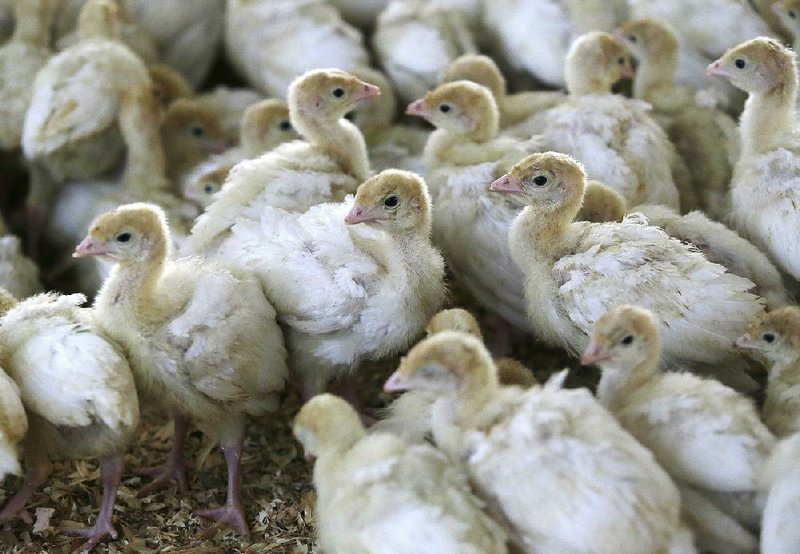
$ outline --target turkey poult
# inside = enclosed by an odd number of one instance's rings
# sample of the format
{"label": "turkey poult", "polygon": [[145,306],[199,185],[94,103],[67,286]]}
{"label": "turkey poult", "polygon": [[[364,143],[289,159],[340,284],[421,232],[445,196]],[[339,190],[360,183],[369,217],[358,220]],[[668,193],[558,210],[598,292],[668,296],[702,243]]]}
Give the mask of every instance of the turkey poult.
{"label": "turkey poult", "polygon": [[589,33],[578,38],[572,46],[565,64],[568,99],[556,107],[542,112],[503,132],[526,139],[534,137],[538,151],[551,150],[571,154],[585,165],[589,178],[599,180],[618,191],[631,206],[645,202],[663,204],[678,209],[680,200],[672,170],[680,165],[678,154],[663,130],[649,114],[650,106],[644,102],[611,93],[612,85],[624,77],[633,77],[631,52],[609,33]]}
{"label": "turkey poult", "polygon": [[794,434],[779,443],[773,451],[761,477],[761,485],[767,496],[762,521],[760,541],[760,553],[765,554],[794,554],[800,550],[800,530],[796,524],[796,515],[800,509],[800,468],[797,463],[800,458],[800,434]]}
{"label": "turkey poult", "polygon": [[3,292],[3,314],[0,320],[0,364],[17,384],[28,415],[29,429],[23,443],[25,476],[21,488],[0,511],[0,521],[19,518],[31,523],[24,506],[36,489],[46,481],[51,471],[51,460],[66,459],[99,458],[103,492],[100,510],[94,525],[87,528],[61,528],[62,532],[87,538],[86,549],[109,536],[116,539],[117,532],[112,523],[114,504],[124,465],[124,457],[133,442],[139,421],[139,404],[131,370],[123,352],[102,333],[90,309],[80,307],[87,299],[81,294],[62,296],[54,293],[40,294],[16,304]]}
{"label": "turkey poult", "polygon": [[314,397],[303,406],[294,421],[293,432],[304,448],[307,457],[316,457],[313,479],[317,494],[315,517],[320,545],[328,554],[347,554],[384,551],[394,554],[416,554],[424,551],[445,554],[506,554],[506,535],[502,527],[482,511],[482,503],[472,495],[466,474],[441,452],[427,444],[410,445],[393,435],[382,433],[367,433],[354,409],[340,398],[327,394]]}
{"label": "turkey poult", "polygon": [[[22,441],[27,433],[28,423],[25,410],[21,400],[19,388],[13,380],[0,367],[0,484],[8,474],[19,475],[21,472],[19,457],[18,446]],[[0,297],[0,303],[5,300]]]}
{"label": "turkey poult", "polygon": [[566,95],[560,91],[527,91],[509,94],[507,88],[506,80],[492,58],[483,55],[467,54],[456,59],[446,68],[442,75],[442,82],[448,82],[462,80],[472,81],[486,87],[492,92],[499,109],[501,129],[521,122],[538,112],[555,106],[566,100]]}
{"label": "turkey poult", "polygon": [[199,164],[181,179],[181,190],[186,198],[205,208],[211,203],[213,194],[219,191],[231,168],[236,164],[242,161],[255,158],[271,150],[281,144],[301,137],[291,125],[288,107],[284,101],[269,99],[254,103],[245,110],[242,118],[239,145],[217,155],[211,157]]}
{"label": "turkey poult", "polygon": [[[436,391],[419,389],[406,392],[392,402],[384,411],[382,418],[369,428],[369,432],[386,432],[396,435],[409,442],[422,442],[429,438],[431,430],[431,410],[438,396]],[[428,336],[447,331],[454,331],[471,335],[483,340],[483,336],[477,321],[471,313],[461,308],[440,310],[428,323],[425,330]],[[525,388],[536,386],[537,382],[531,370],[518,361],[510,358],[501,358],[495,361],[500,385],[515,385]]]}
{"label": "turkey poult", "polygon": [[339,204],[330,203],[318,205],[299,215],[266,206],[260,213],[260,219],[236,222],[232,230],[237,241],[225,247],[226,258],[232,263],[249,268],[260,277],[283,325],[295,382],[306,398],[323,391],[328,381],[336,377],[348,377],[364,360],[384,358],[406,349],[422,332],[429,319],[440,309],[445,297],[443,259],[431,243],[431,202],[425,182],[415,174],[398,170],[386,170],[362,183],[354,198]]}
{"label": "turkey poult", "polygon": [[668,26],[657,20],[644,19],[625,22],[614,34],[627,45],[638,62],[633,86],[635,97],[644,100],[653,106],[653,116],[662,125],[686,163],[692,177],[693,190],[704,210],[719,221],[727,221],[730,214],[730,194],[729,187],[733,166],[739,158],[739,140],[735,120],[724,112],[710,105],[694,90],[674,84],[674,76],[678,58],[679,44],[676,35]]}
{"label": "turkey poult", "polygon": [[81,11],[78,26],[79,42],[51,58],[37,74],[34,82],[30,108],[26,113],[22,137],[23,152],[32,165],[31,189],[29,195],[29,224],[34,234],[34,242],[46,218],[47,204],[55,190],[53,183],[74,179],[87,179],[101,174],[116,165],[125,148],[116,119],[123,93],[132,86],[149,82],[149,76],[143,62],[118,40],[119,22],[116,5],[110,0],[89,0]]}
{"label": "turkey poult", "polygon": [[517,547],[526,552],[569,552],[602,553],[666,551],[671,544],[680,541],[692,543],[679,522],[680,501],[677,489],[649,452],[635,441],[585,389],[561,389],[562,373],[540,388],[499,387],[492,358],[479,339],[457,332],[442,332],[427,338],[412,349],[383,387],[387,390],[431,390],[439,393],[432,412],[433,437],[438,447],[465,465],[477,493],[487,502],[497,520],[507,523]]}
{"label": "turkey poult", "polygon": [[5,221],[0,215],[0,286],[16,298],[24,298],[43,291],[42,285],[39,278],[39,270],[35,262],[23,254],[21,242],[19,238],[8,231]]}
{"label": "turkey poult", "polygon": [[127,350],[140,395],[175,415],[175,434],[172,452],[166,466],[156,470],[157,478],[141,494],[165,485],[174,478],[182,489],[186,487],[185,468],[182,451],[189,419],[193,419],[213,438],[219,441],[228,467],[228,491],[226,504],[218,509],[197,512],[200,517],[215,520],[247,535],[248,527],[240,495],[240,466],[247,415],[259,415],[276,410],[287,372],[282,334],[275,320],[275,311],[266,299],[262,285],[251,274],[194,258],[170,259],[169,231],[163,210],[153,205],[129,204],[97,217],[86,237],[75,249],[75,256],[103,256],[116,264],[94,301],[93,312],[102,329]]}
{"label": "turkey poult", "polygon": [[241,132],[241,124],[246,108],[264,99],[264,95],[250,88],[234,88],[223,85],[219,85],[211,90],[197,95],[193,99],[219,116],[222,121],[227,139],[233,143],[239,140]]}
{"label": "turkey poult", "polygon": [[661,320],[667,366],[674,365],[710,372],[741,387],[743,377],[735,367],[739,359],[733,347],[734,340],[743,333],[748,323],[764,310],[764,300],[748,292],[755,286],[751,281],[728,273],[722,266],[709,262],[703,255],[635,216],[630,216],[621,223],[572,222],[580,209],[585,187],[585,174],[581,165],[566,154],[547,152],[532,155],[515,165],[509,173],[492,183],[491,190],[515,195],[527,205],[510,227],[509,244],[512,256],[524,274],[528,314],[538,335],[548,343],[564,347],[577,356],[585,349],[593,323],[612,307],[623,300],[651,309]]}
{"label": "turkey poult", "polygon": [[800,2],[797,0],[780,0],[773,3],[771,9],[774,14],[779,20],[781,24],[788,32],[793,42],[793,49],[796,53],[800,44]]}
{"label": "turkey poult", "polygon": [[795,107],[798,83],[796,54],[772,39],[757,38],[734,47],[718,60],[708,66],[708,73],[721,76],[748,93],[745,109],[740,118],[739,129],[742,149],[741,156],[735,167],[731,185],[732,203],[732,222],[738,230],[771,257],[778,267],[796,279],[800,279],[800,147],[795,126]]}
{"label": "turkey poult", "polygon": [[522,141],[498,135],[498,109],[489,89],[470,81],[456,81],[443,84],[408,106],[407,113],[422,117],[438,127],[429,137],[425,150],[426,169],[434,203],[434,243],[441,247],[453,274],[482,306],[519,329],[532,331],[524,309],[523,277],[509,255],[507,237],[511,222],[522,207],[522,203],[487,192],[487,184],[535,148]]}
{"label": "turkey poult", "polygon": [[293,82],[289,92],[290,123],[305,140],[288,142],[257,158],[239,163],[231,171],[222,191],[198,219],[187,244],[187,252],[228,259],[226,245],[238,239],[231,230],[239,221],[258,222],[265,208],[273,207],[300,212],[322,202],[342,200],[370,175],[369,162],[364,138],[359,129],[343,117],[356,106],[380,94],[381,89],[334,68],[309,71]]}
{"label": "turkey poult", "polygon": [[373,44],[381,65],[387,73],[399,97],[406,102],[418,98],[438,83],[441,74],[453,60],[464,54],[477,52],[477,48],[468,24],[467,14],[452,6],[443,5],[436,0],[393,0],[381,14],[377,21]]}
{"label": "turkey poult", "polygon": [[736,341],[736,345],[745,353],[764,363],[768,372],[768,378],[763,413],[764,422],[776,436],[783,437],[800,432],[800,363],[800,307],[790,306],[770,312],[752,323],[745,334]]}
{"label": "turkey poult", "polygon": [[36,74],[46,63],[52,54],[50,47],[50,26],[53,14],[52,0],[17,0],[14,6],[15,27],[14,34],[10,41],[0,46],[0,74],[2,78],[0,85],[0,150],[16,150],[20,148],[22,131],[25,115],[30,105],[32,93],[32,87]]}
{"label": "turkey poult", "polygon": [[226,52],[232,64],[252,85],[271,96],[283,98],[292,82],[303,73],[317,68],[334,67],[346,71],[369,64],[369,55],[360,32],[343,21],[336,8],[324,0],[229,0],[226,4]]}
{"label": "turkey poult", "polygon": [[[755,525],[761,520],[758,494],[758,477],[774,444],[774,437],[762,422],[752,401],[712,379],[703,379],[692,374],[660,371],[660,326],[652,313],[639,307],[623,305],[608,311],[594,324],[590,344],[582,355],[581,364],[598,364],[602,374],[597,390],[597,398],[638,441],[653,452],[657,460],[681,488],[690,487],[699,495],[711,494],[750,497],[753,505],[749,511],[755,514]],[[694,504],[691,496],[684,499],[684,508],[689,514],[688,520],[703,550],[731,552],[749,552],[755,547],[756,538],[724,513],[705,514],[706,508]]]}

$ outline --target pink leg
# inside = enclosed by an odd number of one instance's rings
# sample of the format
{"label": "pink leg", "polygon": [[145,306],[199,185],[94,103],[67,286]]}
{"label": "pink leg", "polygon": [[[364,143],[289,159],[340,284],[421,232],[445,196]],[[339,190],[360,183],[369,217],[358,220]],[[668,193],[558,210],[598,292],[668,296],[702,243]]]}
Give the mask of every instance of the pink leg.
{"label": "pink leg", "polygon": [[32,524],[33,521],[29,513],[25,510],[25,506],[37,488],[46,481],[52,470],[52,464],[45,458],[38,458],[26,460],[25,465],[27,466],[22,487],[3,507],[0,511],[0,522],[9,521],[15,519],[19,519],[28,524]]}
{"label": "pink leg", "polygon": [[96,522],[93,526],[84,528],[59,528],[61,532],[68,535],[82,536],[89,539],[80,549],[80,551],[88,551],[106,537],[117,538],[118,534],[112,523],[114,504],[124,465],[124,455],[113,455],[102,460],[100,465],[103,496],[101,505]]}
{"label": "pink leg", "polygon": [[189,419],[181,415],[174,415],[174,432],[172,448],[167,462],[161,466],[139,469],[133,472],[139,475],[154,476],[154,480],[138,492],[137,497],[141,498],[167,487],[170,482],[176,482],[180,492],[186,492],[188,488],[188,482],[186,476],[186,464],[183,454],[189,427]]}
{"label": "pink leg", "polygon": [[241,499],[241,461],[243,438],[238,438],[231,444],[222,444],[221,449],[226,460],[228,477],[226,504],[220,508],[197,511],[196,516],[218,522],[210,529],[213,530],[220,526],[228,526],[245,536],[249,536],[249,528],[247,524],[245,512]]}

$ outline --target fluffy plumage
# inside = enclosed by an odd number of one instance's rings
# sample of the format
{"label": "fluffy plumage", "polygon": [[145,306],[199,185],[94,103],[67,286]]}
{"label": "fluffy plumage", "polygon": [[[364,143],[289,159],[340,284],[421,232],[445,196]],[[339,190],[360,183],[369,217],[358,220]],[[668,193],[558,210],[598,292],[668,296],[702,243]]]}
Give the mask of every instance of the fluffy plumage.
{"label": "fluffy plumage", "polygon": [[316,68],[335,67],[345,71],[361,66],[367,66],[369,57],[360,32],[343,21],[336,9],[323,0],[232,0],[226,4],[226,50],[233,65],[245,76],[252,85],[271,96],[283,98],[293,80],[305,72]]}
{"label": "fluffy plumage", "polygon": [[250,106],[264,99],[262,94],[250,88],[233,88],[223,85],[219,85],[210,91],[198,95],[193,99],[204,107],[220,116],[227,139],[232,142],[239,141],[241,134],[241,125],[245,110]]}
{"label": "fluffy plumage", "polygon": [[736,341],[736,345],[746,353],[764,363],[768,372],[768,380],[765,401],[763,407],[763,419],[775,436],[784,437],[800,432],[800,308],[792,305],[770,312],[752,323],[745,334]]}
{"label": "fluffy plumage", "polygon": [[379,94],[379,88],[338,70],[312,70],[297,79],[292,85],[289,96],[290,119],[293,126],[306,140],[289,142],[255,159],[242,162],[233,168],[221,192],[197,220],[187,245],[188,253],[226,256],[219,244],[232,238],[231,227],[238,222],[259,222],[265,208],[277,207],[284,210],[301,212],[320,202],[344,200],[370,173],[365,142],[359,130],[342,117],[356,105]]}
{"label": "fluffy plumage", "polygon": [[665,551],[679,530],[679,502],[677,489],[647,451],[625,432],[586,390],[563,390],[558,378],[542,387],[525,391],[516,387],[498,388],[495,367],[479,339],[450,331],[429,337],[412,349],[386,384],[385,390],[425,389],[439,392],[432,416],[434,436],[437,446],[465,465],[476,491],[491,506],[494,515],[508,524],[514,538],[523,551],[582,552]]}
{"label": "fluffy plumage", "polygon": [[26,298],[43,290],[39,277],[39,270],[35,263],[29,258],[23,254],[21,243],[19,238],[9,233],[4,220],[0,216],[0,288],[4,289],[15,298]]}
{"label": "fluffy plumage", "polygon": [[320,545],[331,554],[386,551],[396,554],[415,554],[422,551],[433,551],[444,554],[502,554],[506,552],[506,534],[498,524],[482,512],[482,503],[474,497],[462,469],[433,447],[422,444],[412,446],[392,435],[377,433],[367,435],[355,411],[343,400],[327,394],[314,397],[300,411],[294,422],[294,433],[309,455],[318,457],[314,469],[314,482],[317,493],[316,515]]}
{"label": "fluffy plumage", "polygon": [[721,76],[749,94],[739,125],[742,148],[741,156],[735,167],[731,188],[734,226],[764,252],[768,253],[778,267],[796,279],[800,278],[800,219],[797,214],[800,200],[800,145],[794,123],[798,78],[795,53],[777,42],[766,38],[757,38],[734,47],[707,68],[710,74]]}
{"label": "fluffy plumage", "polygon": [[[592,31],[610,31],[626,17],[627,7],[623,0],[560,1],[550,0],[501,0],[493,2],[491,8],[484,11],[484,24],[492,36],[494,49],[499,51],[501,57],[515,69],[531,73],[540,81],[554,87],[564,87],[564,61],[573,40],[582,34]],[[529,33],[532,28],[537,29],[534,41]]]}
{"label": "fluffy plumage", "polygon": [[163,211],[152,204],[128,204],[98,217],[75,252],[75,256],[102,256],[117,263],[95,299],[94,310],[101,327],[127,350],[139,390],[162,408],[197,421],[204,430],[219,441],[228,463],[230,486],[225,508],[200,513],[246,533],[247,529],[238,489],[239,467],[246,415],[260,415],[275,409],[287,374],[282,334],[275,320],[275,311],[267,300],[260,283],[250,274],[198,259],[169,260],[169,232]]}
{"label": "fluffy plumage", "polygon": [[762,474],[762,486],[767,495],[762,524],[760,550],[764,554],[790,554],[800,550],[800,532],[795,524],[794,515],[800,507],[800,473],[797,462],[800,457],[800,435],[795,434],[779,443],[774,450]]}
{"label": "fluffy plumage", "polygon": [[632,215],[620,223],[600,223],[572,222],[580,207],[585,187],[585,173],[577,162],[562,153],[532,154],[520,162],[506,175],[492,184],[492,190],[514,193],[528,205],[515,220],[508,235],[511,255],[524,274],[529,317],[538,335],[551,344],[560,345],[577,354],[585,348],[591,327],[600,316],[624,299],[653,310],[661,320],[666,364],[701,365],[727,378],[734,378],[733,366],[738,358],[732,346],[748,322],[763,311],[763,299],[747,292],[755,286],[751,281],[728,273],[722,266],[709,262],[702,254],[670,237],[660,229],[648,225],[645,217]]}
{"label": "fluffy plumage", "polygon": [[587,33],[574,42],[567,57],[565,67],[569,99],[559,106],[543,111],[516,126],[505,130],[509,134],[527,139],[533,135],[538,151],[552,150],[572,155],[584,164],[590,178],[599,180],[618,191],[630,205],[645,203],[657,203],[679,208],[679,194],[673,176],[673,169],[677,170],[679,159],[674,147],[662,129],[648,113],[650,106],[642,102],[611,93],[611,85],[624,76],[632,76],[631,55],[627,48],[607,33]]}
{"label": "fluffy plumage", "polygon": [[441,5],[438,1],[410,0],[393,0],[378,18],[373,42],[382,67],[385,69],[401,99],[408,101],[418,98],[437,84],[441,74],[453,60],[464,54],[477,52],[477,48],[468,24],[468,15],[453,6]]}
{"label": "fluffy plumage", "polygon": [[118,536],[111,522],[114,500],[121,473],[125,454],[132,442],[139,420],[139,406],[131,370],[121,350],[101,333],[89,309],[79,307],[87,300],[81,295],[59,296],[53,292],[32,297],[11,308],[0,320],[2,363],[19,387],[21,398],[29,414],[29,431],[24,443],[26,477],[24,485],[0,512],[0,519],[13,517],[22,510],[34,489],[43,483],[50,471],[50,460],[95,457],[101,460],[101,477],[104,488],[104,499],[95,525],[79,532],[89,539],[88,548],[106,536]]}
{"label": "fluffy plumage", "polygon": [[23,439],[27,433],[28,423],[18,387],[6,373],[0,369],[0,483],[9,474],[19,475],[21,471],[19,460],[18,445]]}
{"label": "fluffy plumage", "polygon": [[[774,444],[774,438],[761,421],[752,401],[713,380],[700,378],[689,373],[659,373],[660,341],[659,323],[650,311],[637,307],[624,305],[613,308],[594,323],[590,344],[580,360],[585,364],[597,363],[603,372],[597,391],[598,399],[638,441],[651,450],[660,464],[680,485],[693,487],[700,494],[714,491],[742,496],[756,494],[758,475]],[[711,535],[715,537],[724,536],[724,529],[717,528]],[[707,531],[698,528],[697,536],[702,542]]]}

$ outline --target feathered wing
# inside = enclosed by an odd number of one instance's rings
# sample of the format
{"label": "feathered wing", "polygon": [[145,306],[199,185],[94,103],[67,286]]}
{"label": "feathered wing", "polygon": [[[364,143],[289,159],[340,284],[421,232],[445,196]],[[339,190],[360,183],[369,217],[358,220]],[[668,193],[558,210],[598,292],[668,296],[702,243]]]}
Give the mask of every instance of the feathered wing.
{"label": "feathered wing", "polygon": [[262,217],[262,208],[273,207],[289,211],[302,212],[319,203],[343,199],[346,193],[354,192],[359,183],[351,176],[343,172],[331,158],[312,145],[303,141],[294,141],[282,145],[256,159],[243,161],[234,166],[220,192],[216,194],[212,203],[197,220],[186,245],[186,254],[206,254],[215,249],[221,241],[230,235],[231,227],[238,221],[244,220],[259,221]]}
{"label": "feathered wing", "polygon": [[20,468],[16,446],[24,437],[27,431],[27,419],[18,388],[14,381],[0,368],[0,483],[7,474],[20,474]]}
{"label": "feathered wing", "polygon": [[52,152],[71,142],[79,141],[113,125],[116,119],[122,92],[134,84],[147,82],[149,78],[144,64],[124,46],[110,41],[92,41],[77,45],[53,57],[38,75],[34,85],[34,93],[23,131],[23,146],[27,156],[31,157]]}
{"label": "feathered wing", "polygon": [[735,169],[732,192],[733,221],[738,230],[769,255],[779,268],[790,274],[796,279],[800,279],[800,221],[797,215],[800,204],[800,164],[795,151],[779,148],[764,155],[740,160]]}
{"label": "feathered wing", "polygon": [[[351,206],[351,200],[342,204],[320,204],[299,215],[268,207],[263,209],[260,220],[243,220],[232,227],[236,261],[252,269],[266,285],[268,295],[280,315],[281,321],[303,333],[314,334],[334,333],[351,327],[359,320],[369,292],[369,286],[383,271],[372,258],[356,248],[343,221]],[[374,240],[383,240],[377,235]]]}
{"label": "feathered wing", "polygon": [[96,333],[91,327],[88,317],[77,306],[86,300],[82,295],[58,296],[51,294],[41,294],[19,304],[3,318],[1,326],[6,342],[4,346],[9,371],[19,387],[22,399],[28,410],[42,417],[57,426],[80,427],[88,426],[98,421],[117,431],[131,430],[138,424],[139,413],[136,391],[127,361],[117,348]]}
{"label": "feathered wing", "polygon": [[0,286],[4,288],[16,298],[26,298],[43,290],[39,277],[39,272],[35,262],[23,255],[19,238],[12,236],[0,237]]}
{"label": "feathered wing", "polygon": [[[699,252],[666,235],[661,229],[648,225],[645,217],[640,214],[631,214],[621,223],[586,224],[575,227],[578,235],[571,253],[558,260],[552,270],[552,277],[558,285],[558,298],[571,322],[587,337],[595,321],[611,308],[623,301],[642,306],[655,312],[660,318],[665,355],[671,360],[682,359],[690,362],[712,364],[736,357],[732,345],[735,339],[745,332],[746,322],[751,321],[763,311],[763,300],[748,292],[755,286],[749,280],[727,273],[724,267],[710,262]],[[569,344],[578,353],[586,344]]]}
{"label": "feathered wing", "polygon": [[668,373],[661,378],[662,393],[645,388],[633,393],[626,408],[616,414],[621,423],[653,452],[661,465],[674,477],[680,481],[699,488],[721,491],[741,491],[756,490],[758,469],[763,465],[775,439],[761,422],[752,402],[711,378],[698,383],[699,378],[690,374]]}
{"label": "feathered wing", "polygon": [[[191,385],[210,398],[222,403],[239,402],[250,403],[245,410],[255,415],[277,408],[274,393],[282,391],[287,376],[286,353],[274,308],[268,302],[260,282],[253,276],[240,271],[235,272],[197,259],[183,259],[172,265],[171,271],[165,278],[165,285],[194,282],[193,295],[180,313],[166,324],[166,330],[169,341],[179,346],[184,352],[183,367],[187,368]],[[243,341],[243,337],[257,337],[257,340]]]}

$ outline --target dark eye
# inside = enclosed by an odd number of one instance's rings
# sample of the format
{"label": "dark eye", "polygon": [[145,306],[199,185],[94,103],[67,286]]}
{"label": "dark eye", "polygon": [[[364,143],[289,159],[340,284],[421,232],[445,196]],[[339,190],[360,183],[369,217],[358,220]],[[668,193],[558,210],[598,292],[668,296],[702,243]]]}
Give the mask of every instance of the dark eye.
{"label": "dark eye", "polygon": [[347,120],[352,122],[355,118],[355,113],[353,112],[349,112],[343,117]]}
{"label": "dark eye", "polygon": [[399,199],[396,195],[392,195],[387,197],[384,201],[384,205],[387,207],[391,208],[396,207],[399,203]]}
{"label": "dark eye", "polygon": [[632,335],[627,335],[621,340],[621,344],[626,345],[626,346],[632,344],[634,341],[634,336]]}
{"label": "dark eye", "polygon": [[625,58],[623,57],[621,57],[617,59],[618,66],[619,65],[624,65],[625,63]]}
{"label": "dark eye", "polygon": [[291,129],[291,123],[285,120],[280,122],[279,127],[282,131],[287,131]]}
{"label": "dark eye", "polygon": [[214,186],[210,184],[206,184],[204,188],[204,191],[208,194],[210,194],[214,192]]}
{"label": "dark eye", "polygon": [[637,43],[638,40],[636,36],[634,35],[629,35],[628,38],[629,41],[633,43]]}
{"label": "dark eye", "polygon": [[737,58],[734,63],[736,68],[741,69],[743,69],[746,65],[746,61],[740,58]]}
{"label": "dark eye", "polygon": [[336,87],[332,92],[333,96],[337,98],[342,98],[345,94],[345,90],[340,87]]}
{"label": "dark eye", "polygon": [[123,243],[128,242],[131,238],[131,234],[127,232],[120,234],[116,236],[116,241],[119,242]]}
{"label": "dark eye", "polygon": [[544,186],[548,181],[547,177],[543,176],[544,175],[540,175],[536,177],[533,180],[534,185],[538,187]]}
{"label": "dark eye", "polygon": [[199,137],[203,136],[205,133],[205,129],[199,126],[195,126],[191,128],[191,132],[193,136]]}
{"label": "dark eye", "polygon": [[772,333],[764,333],[762,336],[763,340],[768,343],[773,343],[776,339],[775,335]]}
{"label": "dark eye", "polygon": [[443,113],[447,113],[451,111],[452,107],[448,104],[441,104],[439,107],[439,111]]}
{"label": "dark eye", "polygon": [[796,17],[796,12],[793,10],[789,10],[787,13],[787,14],[790,18],[795,19]]}

